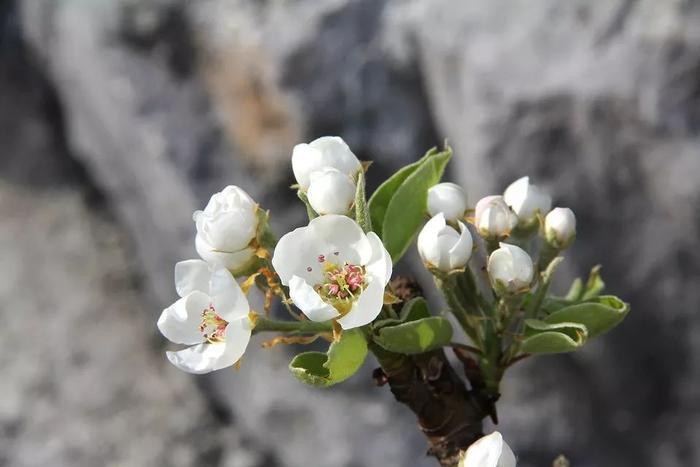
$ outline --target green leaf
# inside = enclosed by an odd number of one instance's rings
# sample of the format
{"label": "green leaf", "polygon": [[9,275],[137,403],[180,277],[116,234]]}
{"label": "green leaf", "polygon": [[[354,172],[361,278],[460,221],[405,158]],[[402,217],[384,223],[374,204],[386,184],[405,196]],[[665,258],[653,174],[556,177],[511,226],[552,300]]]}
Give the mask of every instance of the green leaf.
{"label": "green leaf", "polygon": [[583,284],[581,278],[576,278],[572,283],[566,296],[565,297],[566,300],[575,301],[579,300],[583,294]]}
{"label": "green leaf", "polygon": [[383,237],[382,228],[385,214],[389,204],[396,191],[409,175],[411,175],[423,162],[437,152],[437,148],[431,148],[420,160],[403,167],[378,187],[369,200],[369,205],[371,221],[375,232],[381,238]]}
{"label": "green leaf", "polygon": [[525,353],[540,354],[547,354],[569,352],[577,350],[586,342],[587,336],[587,330],[585,326],[579,323],[562,323],[552,324],[537,320],[531,319],[525,321],[525,337],[520,350]]}
{"label": "green leaf", "polygon": [[618,298],[614,296],[599,296],[593,300],[568,306],[560,309],[554,312],[545,319],[546,322],[552,324],[566,322],[580,323],[586,327],[590,338],[598,336],[608,331],[620,323],[628,313],[630,309],[629,305]]}
{"label": "green leaf", "polygon": [[327,353],[317,352],[307,352],[299,354],[292,360],[289,366],[291,372],[304,383],[318,387],[327,387],[342,382],[354,374],[362,365],[368,352],[365,338],[361,331],[357,329],[342,332],[340,340],[331,344]]}
{"label": "green leaf", "polygon": [[412,299],[404,305],[401,311],[401,322],[407,322],[414,321],[419,319],[426,318],[431,316],[427,302],[423,297],[417,297]]}
{"label": "green leaf", "polygon": [[401,184],[392,196],[385,213],[382,226],[382,240],[387,250],[395,263],[402,257],[423,223],[425,214],[427,210],[427,193],[428,189],[439,182],[450,159],[452,154],[451,148],[447,147],[444,151],[432,155],[424,160]]}
{"label": "green leaf", "polygon": [[372,231],[372,222],[368,205],[366,200],[365,185],[365,179],[364,172],[360,170],[357,180],[357,185],[354,204],[355,206],[355,218],[357,222],[363,229],[366,233]]}
{"label": "green leaf", "polygon": [[451,341],[453,333],[452,326],[446,318],[432,316],[389,327],[383,327],[375,337],[375,341],[382,347],[391,352],[406,354],[410,355],[422,353],[448,345]]}
{"label": "green leaf", "polygon": [[427,302],[423,297],[416,297],[407,302],[401,309],[401,315],[398,319],[394,318],[389,318],[380,320],[373,323],[373,329],[376,331],[387,326],[395,326],[406,322],[413,321],[431,316]]}
{"label": "green leaf", "polygon": [[592,268],[583,293],[581,299],[585,301],[593,299],[599,296],[603,290],[605,286],[605,284],[600,274],[601,265],[597,265]]}

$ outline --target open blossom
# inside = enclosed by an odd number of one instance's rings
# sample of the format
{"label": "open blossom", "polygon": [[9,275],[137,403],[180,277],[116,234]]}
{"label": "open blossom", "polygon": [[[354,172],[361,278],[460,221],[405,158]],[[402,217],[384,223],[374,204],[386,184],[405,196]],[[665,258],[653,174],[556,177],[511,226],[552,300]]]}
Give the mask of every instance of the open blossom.
{"label": "open blossom", "polygon": [[336,318],[344,330],[365,325],[376,318],[383,306],[384,290],[392,273],[392,261],[378,236],[373,231],[366,234],[354,220],[342,215],[326,215],[314,219],[305,227],[298,228],[282,237],[278,243],[272,259],[273,265],[283,284],[289,286],[291,300],[311,320],[321,322]]}
{"label": "open blossom", "polygon": [[475,208],[475,224],[480,234],[485,237],[491,237],[500,238],[508,236],[517,223],[519,219],[506,203],[502,196],[496,195],[483,197],[477,204]]}
{"label": "open blossom", "polygon": [[518,217],[521,224],[530,224],[534,221],[537,212],[544,216],[548,213],[551,208],[552,202],[551,197],[543,190],[536,185],[530,184],[529,177],[525,176],[517,180],[507,187],[503,196],[505,201],[513,210]]}
{"label": "open blossom", "polygon": [[496,249],[489,257],[487,267],[490,278],[496,290],[500,290],[510,293],[521,293],[529,288],[534,276],[534,269],[532,260],[528,254],[524,250],[517,246],[505,243],[500,243],[500,248]]}
{"label": "open blossom", "polygon": [[444,213],[438,213],[424,226],[418,236],[417,245],[420,256],[427,265],[446,272],[464,267],[472,254],[473,240],[469,231],[462,222],[458,222],[460,231],[447,224]]}
{"label": "open blossom", "polygon": [[201,258],[208,262],[219,264],[235,272],[244,267],[253,259],[255,251],[250,245],[256,234],[258,225],[257,214],[257,204],[245,191],[236,186],[228,186],[223,190],[213,195],[204,210],[194,212],[193,218],[196,224],[197,234],[195,240],[195,247]]}
{"label": "open blossom", "polygon": [[310,184],[308,188],[307,195],[308,200],[312,208],[320,215],[331,214],[346,214],[349,210],[354,200],[355,196],[356,187],[351,177],[334,168],[326,167],[310,174]]}
{"label": "open blossom", "polygon": [[462,219],[467,208],[467,196],[463,189],[458,185],[453,183],[446,182],[437,184],[432,187],[428,190],[427,205],[428,212],[432,217],[442,212],[447,220],[454,221]]}
{"label": "open blossom", "polygon": [[311,182],[311,174],[326,167],[333,168],[353,178],[362,167],[360,162],[341,137],[333,136],[323,136],[309,143],[304,143],[296,145],[293,150],[292,159],[293,172],[298,184],[302,190],[307,190]]}
{"label": "open blossom", "polygon": [[479,439],[469,447],[460,462],[458,467],[516,467],[516,459],[514,454],[499,432],[496,431]]}
{"label": "open blossom", "polygon": [[548,242],[558,248],[564,248],[570,245],[574,239],[576,234],[576,219],[572,210],[568,208],[557,207],[548,214],[545,219],[545,235]]}
{"label": "open blossom", "polygon": [[250,340],[252,326],[249,317],[249,304],[239,285],[228,270],[219,265],[211,265],[201,260],[188,260],[177,263],[175,267],[175,277],[176,291],[181,298],[163,311],[157,323],[158,328],[165,337],[174,343],[190,346],[182,350],[165,352],[172,365],[187,372],[201,374],[231,366],[241,358]]}

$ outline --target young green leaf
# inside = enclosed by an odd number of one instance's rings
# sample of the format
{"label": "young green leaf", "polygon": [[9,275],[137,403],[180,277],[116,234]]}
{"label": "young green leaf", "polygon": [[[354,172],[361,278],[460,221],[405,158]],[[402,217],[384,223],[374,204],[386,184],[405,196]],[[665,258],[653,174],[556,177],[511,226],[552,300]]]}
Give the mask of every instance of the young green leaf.
{"label": "young green leaf", "polygon": [[600,274],[601,265],[596,265],[591,270],[581,299],[585,301],[593,299],[599,296],[603,290],[605,286],[605,284]]}
{"label": "young green leaf", "polygon": [[448,147],[443,151],[432,155],[424,160],[401,184],[392,196],[385,213],[382,228],[382,240],[393,261],[397,262],[405,252],[423,223],[427,207],[427,195],[428,189],[439,182],[444,172],[446,166],[452,155],[452,150]]}
{"label": "young green leaf", "polygon": [[593,300],[568,306],[560,309],[554,312],[545,319],[546,322],[552,324],[568,322],[580,323],[586,327],[590,338],[598,336],[608,331],[620,323],[628,313],[630,309],[629,305],[618,298],[614,296],[599,296]]}
{"label": "young green leaf", "polygon": [[411,174],[427,159],[438,152],[437,148],[431,148],[420,160],[403,167],[378,187],[369,200],[369,206],[371,221],[375,232],[382,239],[382,228],[385,214],[389,204],[396,191],[406,179]]}
{"label": "young green leaf", "polygon": [[569,352],[579,349],[586,342],[587,336],[587,330],[585,326],[579,323],[569,323],[571,322],[552,324],[543,322],[538,320],[531,319],[525,321],[525,336],[521,348],[522,353],[543,354],[547,354]]}
{"label": "young green leaf", "polygon": [[452,338],[453,332],[452,326],[447,319],[440,317],[432,316],[389,327],[383,327],[375,337],[375,342],[388,351],[410,355],[422,353],[442,347],[449,344]]}
{"label": "young green leaf", "polygon": [[331,344],[327,353],[317,352],[307,352],[299,354],[292,360],[289,366],[290,370],[298,379],[307,384],[318,387],[327,387],[343,381],[353,375],[362,365],[368,352],[365,337],[359,329],[344,331],[339,341]]}

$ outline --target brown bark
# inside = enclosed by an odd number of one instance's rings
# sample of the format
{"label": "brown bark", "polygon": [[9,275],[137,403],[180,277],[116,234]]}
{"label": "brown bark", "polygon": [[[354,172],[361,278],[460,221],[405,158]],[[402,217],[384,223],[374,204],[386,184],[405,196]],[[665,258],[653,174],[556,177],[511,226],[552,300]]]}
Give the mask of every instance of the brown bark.
{"label": "brown bark", "polygon": [[[465,363],[466,374],[476,381],[471,381],[472,389],[467,389],[466,384],[455,372],[442,349],[414,356],[407,356],[387,352],[380,348],[372,348],[382,367],[374,375],[379,384],[388,383],[393,394],[398,401],[408,406],[417,416],[419,425],[429,441],[428,454],[436,457],[442,467],[456,467],[459,461],[459,453],[483,435],[482,428],[482,419],[489,415],[495,418],[494,401],[483,395],[479,388],[478,366]],[[459,355],[463,362],[468,362],[469,358],[463,355]]]}

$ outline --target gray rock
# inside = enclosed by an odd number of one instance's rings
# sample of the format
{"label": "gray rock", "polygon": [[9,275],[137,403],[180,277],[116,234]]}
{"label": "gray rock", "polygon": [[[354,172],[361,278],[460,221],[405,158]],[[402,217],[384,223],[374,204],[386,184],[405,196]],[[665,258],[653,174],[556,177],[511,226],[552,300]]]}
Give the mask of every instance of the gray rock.
{"label": "gray rock", "polygon": [[[456,150],[451,175],[466,186],[472,199],[503,189],[508,182],[526,173],[551,190],[557,204],[573,207],[580,221],[579,239],[568,255],[561,285],[600,261],[610,290],[632,302],[633,312],[623,326],[574,355],[543,358],[517,366],[506,382],[500,410],[503,430],[525,465],[545,465],[563,451],[576,466],[651,465],[694,465],[700,460],[694,441],[700,434],[698,354],[700,321],[694,314],[700,294],[692,285],[700,278],[700,262],[693,241],[699,236],[698,77],[700,58],[698,2],[635,0],[597,2],[475,1],[471,2],[335,0],[285,2],[204,0],[197,2],[166,0],[95,2],[53,1],[20,3],[22,27],[59,97],[71,154],[81,161],[129,234],[151,299],[158,304],[150,318],[174,297],[171,274],[173,262],[193,255],[191,211],[203,205],[210,193],[231,182],[243,186],[276,214],[275,227],[281,232],[302,221],[303,211],[284,187],[291,182],[288,159],[293,144],[324,134],[341,134],[362,158],[375,159],[370,185],[447,137]],[[222,374],[199,379],[209,400],[234,409],[239,426],[262,445],[277,452],[282,465],[415,465],[424,446],[409,414],[393,404],[387,392],[370,388],[367,373],[332,391],[312,391],[299,385],[284,371],[289,352],[253,350],[238,375]],[[322,459],[310,447],[324,446]]]}

